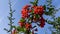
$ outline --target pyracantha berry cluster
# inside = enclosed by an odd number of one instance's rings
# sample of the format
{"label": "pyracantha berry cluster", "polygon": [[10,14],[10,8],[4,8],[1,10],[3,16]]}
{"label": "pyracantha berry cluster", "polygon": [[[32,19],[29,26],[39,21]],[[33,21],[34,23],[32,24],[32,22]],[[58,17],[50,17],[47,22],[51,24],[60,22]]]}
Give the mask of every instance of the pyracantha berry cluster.
{"label": "pyracantha berry cluster", "polygon": [[[43,17],[44,11],[44,7],[42,6],[35,6],[27,5],[23,7],[21,13],[22,17],[21,15],[21,18],[19,22],[19,25],[22,29],[24,26],[25,29],[29,31],[33,28],[31,24],[31,23],[36,22],[34,23],[38,24],[38,27],[39,25],[42,29],[44,27],[45,23],[45,19]],[[34,34],[34,31],[32,31],[32,34]],[[36,28],[35,31],[38,31]],[[40,24],[37,23],[38,21],[39,23]]]}
{"label": "pyracantha berry cluster", "polygon": [[[19,25],[20,25],[20,27],[25,27],[28,31],[30,28],[32,28],[31,23],[29,23],[29,21],[28,22],[26,22],[26,19],[29,19],[31,22],[39,22],[40,23],[40,27],[44,27],[45,24],[45,19],[43,18],[43,16],[42,16],[44,12],[44,7],[43,6],[31,6],[31,5],[27,5],[23,7],[22,11],[21,11],[21,14],[22,14],[22,19],[24,19],[24,22],[21,22],[20,20]],[[30,19],[29,19],[30,18]],[[38,21],[37,21],[38,20]]]}

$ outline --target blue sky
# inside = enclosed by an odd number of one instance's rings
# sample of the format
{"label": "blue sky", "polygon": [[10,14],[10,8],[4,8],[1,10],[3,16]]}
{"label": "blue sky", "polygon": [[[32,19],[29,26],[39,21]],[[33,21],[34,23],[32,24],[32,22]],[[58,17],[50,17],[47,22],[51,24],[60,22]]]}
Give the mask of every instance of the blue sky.
{"label": "blue sky", "polygon": [[[9,7],[8,0],[0,0],[0,34],[9,34],[4,30],[2,29],[6,28],[9,29],[8,22],[9,24],[9,21],[7,17],[8,15],[9,17]],[[14,14],[15,19],[14,22],[15,22],[14,25],[18,25],[18,21],[19,21],[21,17],[21,13],[20,15],[21,11],[20,13],[21,10],[24,5],[29,4],[31,4],[29,2],[34,0],[11,0],[12,4],[12,9],[14,10],[15,9],[16,10]],[[47,33],[47,34],[51,34],[51,32],[48,28],[50,25],[46,23],[45,27],[43,28],[41,28],[37,27],[39,31],[38,30],[38,34],[45,34],[45,30]],[[60,0],[53,0],[53,5],[55,5],[58,9],[60,7],[60,3],[59,5],[60,1]],[[44,1],[43,0],[39,0],[39,5],[44,3]],[[58,12],[57,12],[56,16],[57,14],[56,18],[57,16],[60,16],[60,15],[59,15],[60,11]]]}

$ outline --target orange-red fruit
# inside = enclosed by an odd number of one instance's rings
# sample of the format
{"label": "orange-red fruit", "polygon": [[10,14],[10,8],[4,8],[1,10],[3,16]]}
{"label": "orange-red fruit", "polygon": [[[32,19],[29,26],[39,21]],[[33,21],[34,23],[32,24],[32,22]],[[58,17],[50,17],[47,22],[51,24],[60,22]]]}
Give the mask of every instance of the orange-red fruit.
{"label": "orange-red fruit", "polygon": [[38,6],[38,10],[41,17],[42,16],[44,12],[44,7],[42,6]]}
{"label": "orange-red fruit", "polygon": [[41,16],[44,12],[44,7],[42,6],[33,6],[34,12],[36,14],[40,14]]}
{"label": "orange-red fruit", "polygon": [[38,9],[41,11],[45,10],[44,9],[44,7],[42,6],[38,6]]}
{"label": "orange-red fruit", "polygon": [[29,12],[28,8],[31,6],[29,5],[25,5],[27,6],[24,6],[21,12],[22,16],[22,18],[27,18],[28,16],[28,10]]}
{"label": "orange-red fruit", "polygon": [[29,10],[29,13],[33,11],[31,10]]}
{"label": "orange-red fruit", "polygon": [[20,27],[23,27],[24,25],[24,23],[23,22],[19,22]]}
{"label": "orange-red fruit", "polygon": [[28,17],[28,10],[27,9],[23,9],[21,12],[22,14],[22,18],[24,18]]}
{"label": "orange-red fruit", "polygon": [[38,7],[36,7],[38,6],[34,7],[34,14],[38,14],[39,10],[38,12]]}
{"label": "orange-red fruit", "polygon": [[25,26],[28,31],[30,28],[32,28],[31,24],[27,23],[26,22]]}
{"label": "orange-red fruit", "polygon": [[44,27],[45,23],[45,20],[42,16],[41,18],[40,22],[41,20],[40,27]]}

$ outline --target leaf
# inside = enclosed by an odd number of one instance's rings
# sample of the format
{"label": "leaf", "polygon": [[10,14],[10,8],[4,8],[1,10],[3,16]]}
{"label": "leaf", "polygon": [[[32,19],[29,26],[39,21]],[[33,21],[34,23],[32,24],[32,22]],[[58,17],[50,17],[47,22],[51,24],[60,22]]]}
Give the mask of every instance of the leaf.
{"label": "leaf", "polygon": [[53,11],[49,11],[47,13],[45,10],[44,14],[47,15],[52,16],[53,15]]}
{"label": "leaf", "polygon": [[16,26],[11,26],[14,28],[16,28]]}
{"label": "leaf", "polygon": [[25,22],[25,19],[21,18],[20,20],[21,22]]}
{"label": "leaf", "polygon": [[29,2],[34,5],[32,6],[37,6],[38,0],[33,1],[35,2]]}
{"label": "leaf", "polygon": [[19,25],[17,28],[17,29],[19,32],[21,31],[24,32],[27,30],[23,27],[21,28]]}
{"label": "leaf", "polygon": [[34,2],[30,2],[31,4],[35,6],[35,3]]}
{"label": "leaf", "polygon": [[6,30],[8,33],[8,31],[5,27],[4,30]]}
{"label": "leaf", "polygon": [[20,26],[18,26],[17,29],[17,31],[21,31],[20,28]]}
{"label": "leaf", "polygon": [[[46,7],[45,5],[44,6],[45,8],[44,9],[45,9],[45,14],[51,16],[54,14],[55,11],[54,11],[55,10],[54,7]],[[48,9],[46,10],[46,9]],[[49,10],[47,11],[47,10]]]}
{"label": "leaf", "polygon": [[54,8],[49,8],[49,12],[50,11],[54,10]]}
{"label": "leaf", "polygon": [[52,34],[56,34],[56,32],[52,32]]}
{"label": "leaf", "polygon": [[58,25],[60,25],[60,17],[58,17],[57,20]]}
{"label": "leaf", "polygon": [[9,13],[11,17],[13,16],[11,12]]}
{"label": "leaf", "polygon": [[55,22],[53,21],[48,20],[47,22],[48,24],[55,25]]}
{"label": "leaf", "polygon": [[38,18],[41,17],[37,14],[35,15],[37,19]]}
{"label": "leaf", "polygon": [[49,15],[48,12],[45,11],[44,13],[45,15]]}
{"label": "leaf", "polygon": [[44,10],[46,10],[46,5],[42,6],[44,7]]}
{"label": "leaf", "polygon": [[34,4],[34,2],[29,2],[32,4]]}
{"label": "leaf", "polygon": [[38,0],[35,0],[34,3],[37,4],[38,2]]}
{"label": "leaf", "polygon": [[15,18],[12,18],[13,21]]}

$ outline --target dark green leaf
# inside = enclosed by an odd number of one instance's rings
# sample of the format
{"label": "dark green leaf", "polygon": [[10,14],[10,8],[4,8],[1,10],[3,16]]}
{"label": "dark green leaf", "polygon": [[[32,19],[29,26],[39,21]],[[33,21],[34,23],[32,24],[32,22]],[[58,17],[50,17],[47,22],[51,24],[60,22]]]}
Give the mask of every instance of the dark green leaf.
{"label": "dark green leaf", "polygon": [[44,7],[44,10],[46,10],[46,5],[42,6]]}
{"label": "dark green leaf", "polygon": [[49,8],[49,12],[50,11],[54,10],[54,8]]}
{"label": "dark green leaf", "polygon": [[23,26],[22,29],[19,25],[17,28],[18,31],[22,31],[25,32],[26,30]]}
{"label": "dark green leaf", "polygon": [[37,14],[35,15],[37,19],[38,18],[41,17]]}
{"label": "dark green leaf", "polygon": [[25,19],[21,18],[20,21],[21,22],[25,22]]}

